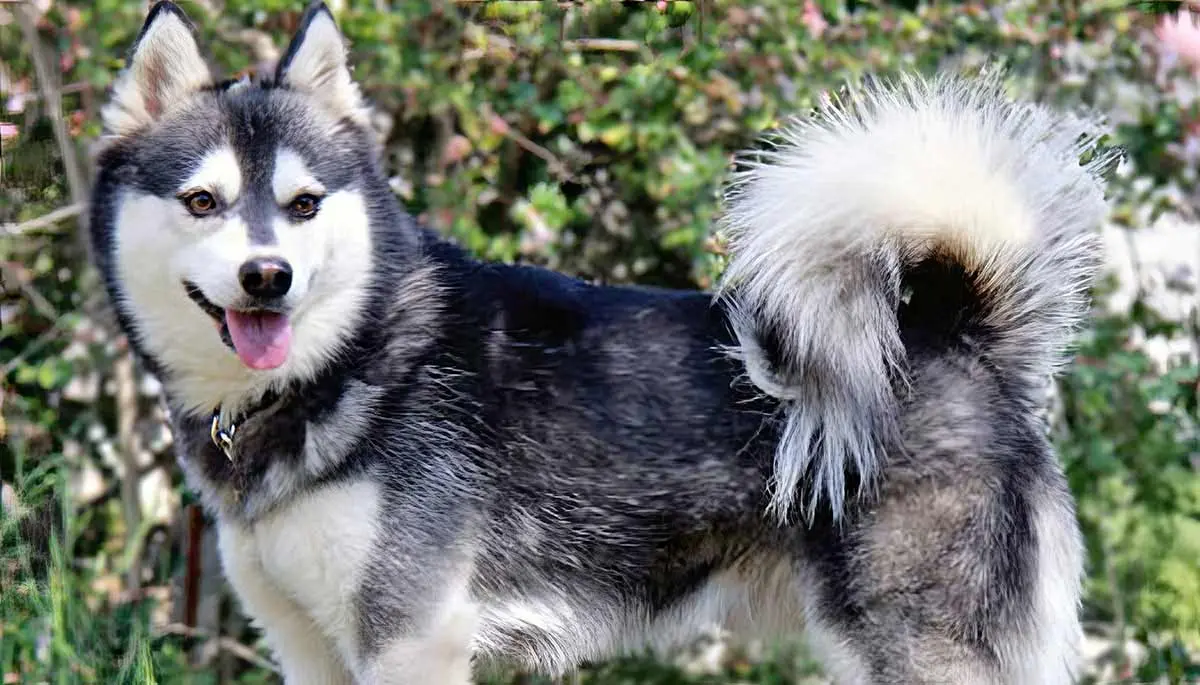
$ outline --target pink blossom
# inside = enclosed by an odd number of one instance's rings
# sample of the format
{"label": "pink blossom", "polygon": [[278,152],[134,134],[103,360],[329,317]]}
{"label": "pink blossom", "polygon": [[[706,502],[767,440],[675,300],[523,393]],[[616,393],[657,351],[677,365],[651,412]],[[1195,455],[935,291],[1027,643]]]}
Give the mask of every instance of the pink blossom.
{"label": "pink blossom", "polygon": [[828,27],[828,23],[817,6],[814,0],[805,0],[802,16],[802,21],[815,38],[820,38],[821,36]]}
{"label": "pink blossom", "polygon": [[1200,16],[1190,10],[1169,17],[1164,16],[1158,23],[1154,30],[1160,52],[1170,59],[1177,59],[1193,70],[1200,70]]}
{"label": "pink blossom", "polygon": [[15,138],[18,136],[19,130],[18,126],[12,123],[0,122],[0,140],[5,140]]}
{"label": "pink blossom", "polygon": [[506,135],[509,131],[510,127],[505,119],[498,115],[493,114],[489,120],[489,128],[492,133],[500,135]]}

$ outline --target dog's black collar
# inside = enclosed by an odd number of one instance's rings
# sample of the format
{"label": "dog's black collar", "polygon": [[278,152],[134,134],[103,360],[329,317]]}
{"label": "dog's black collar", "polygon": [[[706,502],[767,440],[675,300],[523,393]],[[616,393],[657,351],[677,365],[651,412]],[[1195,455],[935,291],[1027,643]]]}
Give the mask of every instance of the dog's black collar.
{"label": "dog's black collar", "polygon": [[233,460],[233,439],[236,433],[237,424],[231,420],[227,428],[221,426],[221,410],[219,406],[213,413],[211,421],[210,433],[210,437],[214,445],[232,462]]}
{"label": "dog's black collar", "polygon": [[212,442],[225,456],[230,462],[234,462],[234,439],[237,432],[238,425],[280,399],[280,394],[273,392],[267,392],[256,406],[243,412],[236,420],[232,417],[224,421],[222,407],[218,406],[213,412],[210,427],[210,438]]}

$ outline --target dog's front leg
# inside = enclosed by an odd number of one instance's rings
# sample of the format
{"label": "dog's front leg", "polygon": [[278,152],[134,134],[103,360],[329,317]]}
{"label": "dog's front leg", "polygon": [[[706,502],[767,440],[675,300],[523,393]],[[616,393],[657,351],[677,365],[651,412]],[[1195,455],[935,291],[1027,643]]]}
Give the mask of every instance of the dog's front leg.
{"label": "dog's front leg", "polygon": [[374,653],[365,658],[358,678],[360,685],[468,685],[472,684],[472,640],[478,625],[479,610],[466,596],[465,591],[441,600],[431,619],[415,629],[382,642]]}
{"label": "dog's front leg", "polygon": [[247,613],[262,630],[281,668],[286,685],[352,685],[354,681],[348,669],[329,641],[301,607],[277,589],[266,577],[252,537],[235,526],[221,525],[218,530],[220,549],[225,574]]}

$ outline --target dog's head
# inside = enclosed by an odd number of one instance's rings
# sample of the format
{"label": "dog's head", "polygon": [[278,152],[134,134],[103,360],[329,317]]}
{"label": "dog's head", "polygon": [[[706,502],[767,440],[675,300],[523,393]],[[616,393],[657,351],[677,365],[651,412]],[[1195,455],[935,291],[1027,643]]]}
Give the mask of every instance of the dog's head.
{"label": "dog's head", "polygon": [[119,312],[138,345],[176,385],[182,403],[198,411],[293,379],[312,377],[337,354],[361,320],[373,261],[372,216],[391,200],[378,166],[375,142],[358,89],[348,69],[343,39],[329,10],[319,2],[309,8],[272,79],[217,82],[203,57],[190,22],[178,6],[162,1],[152,8],[103,114],[104,132],[99,156],[92,229],[97,258]]}

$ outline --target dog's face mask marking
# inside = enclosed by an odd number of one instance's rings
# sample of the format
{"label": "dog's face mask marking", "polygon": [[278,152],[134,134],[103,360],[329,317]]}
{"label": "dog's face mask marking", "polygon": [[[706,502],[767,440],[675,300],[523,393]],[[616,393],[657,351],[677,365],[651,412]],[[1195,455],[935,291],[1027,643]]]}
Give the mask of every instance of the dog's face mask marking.
{"label": "dog's face mask marking", "polygon": [[370,224],[360,177],[369,148],[359,90],[350,77],[341,36],[328,13],[316,13],[294,38],[271,84],[216,84],[204,61],[187,20],[169,6],[151,13],[105,113],[105,146],[116,146],[125,157],[110,249],[127,306],[141,340],[181,382],[185,404],[205,410],[251,390],[291,379],[310,378],[338,352],[365,298],[371,260]]}

